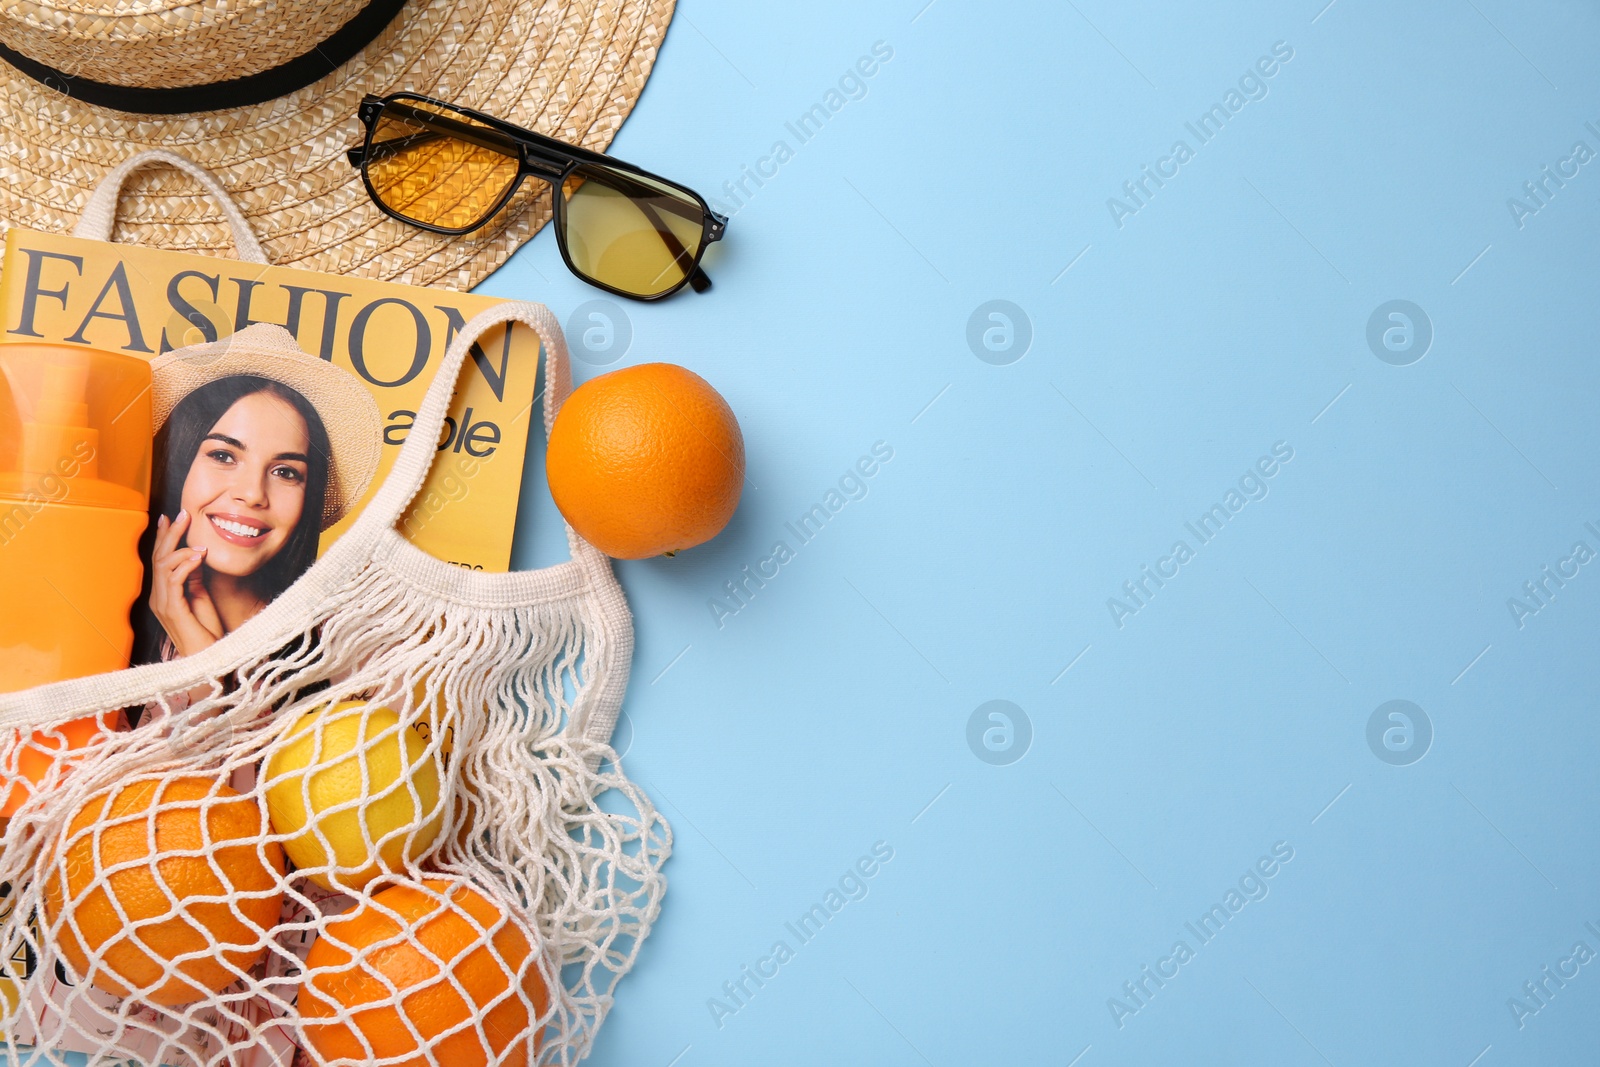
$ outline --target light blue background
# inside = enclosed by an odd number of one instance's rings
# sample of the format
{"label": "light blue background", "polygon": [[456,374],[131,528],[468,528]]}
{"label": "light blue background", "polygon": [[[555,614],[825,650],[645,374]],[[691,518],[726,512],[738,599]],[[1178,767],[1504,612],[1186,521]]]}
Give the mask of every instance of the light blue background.
{"label": "light blue background", "polygon": [[[783,138],[796,154],[744,202],[708,263],[714,291],[626,309],[632,343],[614,366],[665,359],[694,368],[730,399],[746,433],[750,484],[728,531],[678,558],[618,565],[639,628],[624,761],[670,818],[677,838],[664,912],[597,1043],[595,1065],[804,1064],[1542,1064],[1590,1062],[1600,1029],[1600,960],[1586,966],[1520,1027],[1506,1002],[1582,942],[1600,952],[1600,827],[1595,814],[1600,563],[1590,563],[1519,629],[1506,602],[1600,525],[1595,347],[1600,160],[1587,165],[1519,228],[1506,203],[1600,126],[1599,15],[1579,0],[1237,3],[1206,11],[1151,1],[986,4],[955,0],[775,5],[682,0],[648,88],[612,151],[715,196]],[[1156,560],[1277,441],[1294,459],[1119,630],[1105,602]],[[570,277],[546,231],[481,288],[549,303],[562,317],[601,294]],[[1433,322],[1432,349],[1409,367],[1380,362],[1365,340],[1368,315],[1392,298],[1416,302]],[[1391,698],[1421,706],[1436,732],[1425,759],[1393,767],[1367,747],[1367,718]],[[1021,306],[1034,335],[1025,357],[1006,366],[980,361],[965,340],[969,315],[996,297]],[[1012,700],[1032,722],[1031,748],[1008,767],[980,762],[965,739],[974,708]],[[1184,130],[1278,42],[1294,55],[1208,145]],[[808,945],[785,930],[880,840],[895,854]],[[880,40],[894,57],[804,146],[786,128]],[[1294,855],[1208,945],[1185,930],[1279,841]],[[786,530],[880,440],[894,457],[803,547]],[[539,454],[530,465],[515,559],[526,568],[560,557]],[[1181,137],[1196,155],[1119,229],[1106,202]],[[1107,1001],[1182,938],[1196,955],[1119,1028]],[[707,604],[782,539],[796,556],[720,628]],[[782,938],[796,955],[719,1026],[707,1003]]]}

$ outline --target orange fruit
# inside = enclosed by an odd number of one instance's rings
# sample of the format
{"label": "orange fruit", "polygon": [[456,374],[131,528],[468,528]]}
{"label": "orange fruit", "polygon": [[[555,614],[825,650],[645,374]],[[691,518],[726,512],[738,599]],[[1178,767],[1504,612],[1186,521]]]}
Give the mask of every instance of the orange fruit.
{"label": "orange fruit", "polygon": [[35,788],[42,782],[57,759],[71,760],[76,753],[122,727],[121,712],[108,715],[85,717],[36,731],[24,738],[20,730],[15,734],[20,745],[0,769],[0,818],[7,818],[15,814],[31,796]]}
{"label": "orange fruit", "polygon": [[[428,1067],[428,1053],[447,1067],[522,1067],[527,1063],[532,1029],[548,1006],[548,992],[533,960],[529,939],[515,921],[505,921],[491,938],[485,932],[508,918],[504,909],[470,886],[443,878],[385,889],[327,923],[305,959],[305,982],[297,1004],[305,1039],[320,1061],[382,1062],[388,1067]],[[385,943],[408,934],[415,942]],[[350,1023],[338,1019],[341,1009],[349,1013]],[[488,1048],[474,1025],[481,1022]],[[520,988],[513,987],[525,965]]]}
{"label": "orange fruit", "polygon": [[547,453],[547,475],[554,502],[572,528],[602,552],[617,558],[638,559],[689,548],[710,539],[724,528],[738,504],[745,468],[743,436],[730,406],[703,378],[678,365],[654,363],[617,370],[583,383],[564,403],[553,426]]}
{"label": "orange fruit", "polygon": [[[45,886],[45,915],[60,950],[75,972],[116,997],[133,995],[158,1006],[178,1007],[222,990],[261,960],[280,915],[285,862],[280,846],[260,839],[270,831],[257,803],[229,788],[198,776],[160,782],[140,781],[100,793],[86,800],[71,819],[54,874]],[[103,953],[91,968],[90,955],[94,950]]]}

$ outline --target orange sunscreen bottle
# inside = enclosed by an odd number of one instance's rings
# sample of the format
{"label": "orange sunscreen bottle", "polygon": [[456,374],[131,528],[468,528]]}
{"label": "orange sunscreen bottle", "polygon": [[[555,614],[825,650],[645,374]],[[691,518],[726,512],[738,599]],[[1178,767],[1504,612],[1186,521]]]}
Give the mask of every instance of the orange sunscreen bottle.
{"label": "orange sunscreen bottle", "polygon": [[[146,360],[111,352],[56,345],[0,344],[0,601],[0,692],[13,692],[41,684],[126,668],[133,647],[129,611],[141,588],[142,570],[136,544],[147,523],[151,440],[150,370]],[[26,801],[62,751],[81,748],[120,718],[120,711],[39,730],[0,764],[0,818],[10,817]]]}

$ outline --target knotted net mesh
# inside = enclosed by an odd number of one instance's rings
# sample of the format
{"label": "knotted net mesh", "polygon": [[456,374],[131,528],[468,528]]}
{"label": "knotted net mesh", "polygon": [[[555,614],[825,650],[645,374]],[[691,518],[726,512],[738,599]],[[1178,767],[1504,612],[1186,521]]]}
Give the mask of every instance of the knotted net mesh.
{"label": "knotted net mesh", "polygon": [[27,750],[52,754],[44,780],[5,830],[0,866],[0,1050],[18,1062],[67,1063],[65,1049],[89,1050],[91,1065],[131,1060],[187,1067],[337,1064],[419,1067],[575,1062],[585,1055],[660,908],[671,831],[607,745],[588,738],[585,700],[606,684],[613,657],[595,651],[605,626],[587,592],[577,587],[511,606],[484,607],[421,591],[381,560],[367,564],[321,604],[302,631],[271,654],[243,661],[185,691],[146,693],[137,726],[106,733],[61,759],[62,731],[0,731],[0,774],[14,770]]}

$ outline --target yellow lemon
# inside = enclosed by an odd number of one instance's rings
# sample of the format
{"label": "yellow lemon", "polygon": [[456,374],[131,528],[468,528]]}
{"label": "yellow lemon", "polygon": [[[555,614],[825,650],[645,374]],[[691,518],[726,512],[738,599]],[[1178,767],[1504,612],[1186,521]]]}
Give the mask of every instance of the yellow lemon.
{"label": "yellow lemon", "polygon": [[273,828],[288,837],[282,844],[291,861],[321,886],[336,889],[360,889],[382,873],[400,871],[433,843],[441,828],[440,767],[415,729],[401,727],[400,715],[388,708],[349,701],[304,715],[287,732],[288,743],[269,759],[266,769],[266,799]]}

